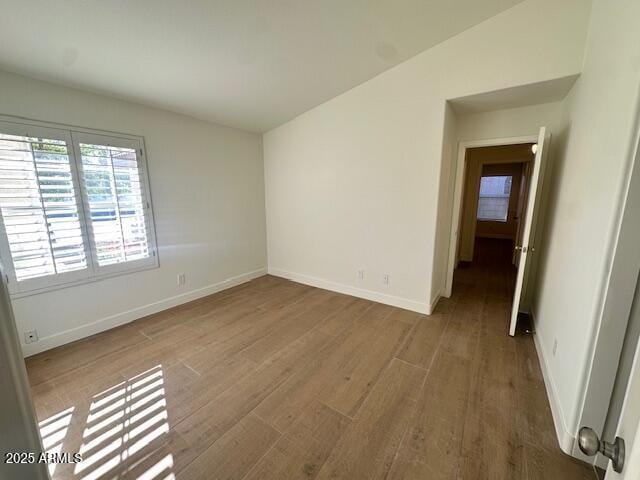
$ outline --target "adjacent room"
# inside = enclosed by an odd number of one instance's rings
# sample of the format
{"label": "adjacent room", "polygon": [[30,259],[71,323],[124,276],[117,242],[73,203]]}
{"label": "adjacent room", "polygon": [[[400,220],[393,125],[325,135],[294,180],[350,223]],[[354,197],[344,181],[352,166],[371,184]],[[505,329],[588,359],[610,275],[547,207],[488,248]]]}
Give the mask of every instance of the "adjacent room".
{"label": "adjacent room", "polygon": [[216,479],[634,480],[640,477],[640,326],[638,287],[640,267],[640,2],[629,0],[248,1],[3,0],[0,34],[0,447],[1,480]]}

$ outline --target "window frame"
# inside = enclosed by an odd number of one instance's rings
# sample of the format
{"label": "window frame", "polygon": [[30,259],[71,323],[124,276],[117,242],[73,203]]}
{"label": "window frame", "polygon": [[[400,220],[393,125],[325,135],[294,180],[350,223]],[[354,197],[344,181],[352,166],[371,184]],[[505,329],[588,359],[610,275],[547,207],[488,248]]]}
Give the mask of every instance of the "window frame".
{"label": "window frame", "polygon": [[[0,212],[0,258],[11,298],[19,298],[98,281],[109,278],[159,267],[159,258],[157,246],[154,215],[144,137],[133,135],[61,124],[0,115],[0,133],[33,137],[45,137],[66,142],[81,231],[85,248],[86,268],[78,270],[36,277],[18,282],[16,276],[3,217]],[[97,255],[93,235],[86,188],[82,181],[83,175],[80,143],[86,143],[135,149],[143,199],[146,203],[145,218],[149,257],[100,267],[97,261]]]}
{"label": "window frame", "polygon": [[[478,186],[478,204],[476,210],[476,221],[484,222],[507,223],[509,222],[509,209],[511,197],[511,189],[513,186],[513,175],[509,174],[493,174],[485,175],[481,173],[480,176]],[[482,188],[482,178],[493,178],[495,177],[500,177],[511,178],[511,182],[509,195],[499,198],[506,198],[507,202],[506,210],[504,219],[492,218],[482,218],[478,216],[480,208],[480,203],[482,196],[481,192]],[[497,198],[490,196],[484,196],[491,198]]]}

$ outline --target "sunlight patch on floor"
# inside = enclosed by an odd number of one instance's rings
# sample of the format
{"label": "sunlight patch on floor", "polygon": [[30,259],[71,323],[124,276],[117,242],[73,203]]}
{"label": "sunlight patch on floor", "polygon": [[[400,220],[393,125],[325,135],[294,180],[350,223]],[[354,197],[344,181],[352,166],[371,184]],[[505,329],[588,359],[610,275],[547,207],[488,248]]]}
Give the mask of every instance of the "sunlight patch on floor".
{"label": "sunlight patch on floor", "polygon": [[[153,454],[162,444],[162,437],[169,432],[167,407],[162,366],[158,365],[146,371],[97,394],[92,399],[83,424],[77,426],[82,413],[74,406],[39,423],[44,448],[47,453],[74,453],[65,447],[65,438],[70,427],[83,428],[82,443],[78,449],[82,456],[82,461],[74,465],[71,478],[81,480],[98,480],[120,475],[141,480],[170,480],[175,478],[173,471],[173,457],[170,453],[154,463]],[[51,464],[48,469],[53,479],[64,478],[60,472],[55,476],[57,464]],[[147,468],[141,468],[144,462],[152,464]]]}

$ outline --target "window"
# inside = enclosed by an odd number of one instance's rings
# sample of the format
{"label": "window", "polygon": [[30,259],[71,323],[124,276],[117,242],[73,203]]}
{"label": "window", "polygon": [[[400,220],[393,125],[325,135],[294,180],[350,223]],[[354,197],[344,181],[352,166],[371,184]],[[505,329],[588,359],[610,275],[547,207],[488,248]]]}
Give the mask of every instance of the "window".
{"label": "window", "polygon": [[508,217],[508,210],[511,191],[512,180],[512,176],[483,176],[481,178],[477,214],[477,219],[483,221],[493,221],[506,222]]}
{"label": "window", "polygon": [[12,294],[31,293],[158,265],[157,260],[151,207],[142,140],[136,137],[107,135],[31,124],[0,121],[0,210],[2,221],[0,227],[0,254]]}

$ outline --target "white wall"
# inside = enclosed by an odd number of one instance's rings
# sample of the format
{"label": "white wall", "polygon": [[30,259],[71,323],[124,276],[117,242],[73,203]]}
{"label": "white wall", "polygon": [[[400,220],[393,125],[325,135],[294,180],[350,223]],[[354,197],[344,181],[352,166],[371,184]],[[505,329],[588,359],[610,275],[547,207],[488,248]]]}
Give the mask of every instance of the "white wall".
{"label": "white wall", "polygon": [[513,137],[533,135],[537,135],[541,126],[546,126],[552,134],[559,133],[561,124],[563,102],[553,102],[548,103],[477,113],[459,114],[457,122],[457,141],[467,141],[506,137]]}
{"label": "white wall", "polygon": [[[146,145],[159,251],[160,268],[13,300],[19,333],[37,328],[40,342],[23,346],[26,354],[61,344],[214,291],[231,283],[263,273],[266,264],[263,162],[261,136],[201,121],[188,117],[0,72],[0,113],[144,136]],[[186,285],[178,288],[176,278],[179,273],[186,273]]]}
{"label": "white wall", "polygon": [[[636,0],[597,1],[594,5],[586,51],[583,73],[565,100],[564,109],[564,128],[555,143],[558,148],[552,175],[551,192],[543,241],[539,253],[541,259],[534,302],[538,350],[546,364],[548,377],[566,440],[563,447],[568,450],[579,426],[586,381],[589,372],[596,331],[599,325],[602,296],[611,262],[610,253],[620,211],[620,197],[627,180],[634,111],[636,107],[640,82],[640,35],[637,28],[637,20],[640,16],[640,3]],[[553,354],[555,341],[558,349]]]}
{"label": "white wall", "polygon": [[[451,98],[573,75],[581,71],[590,2],[582,0],[527,0],[279,127],[264,135],[264,142],[269,268],[272,273],[422,311],[428,311],[440,288],[443,266],[435,265],[437,212],[443,147],[445,100]],[[390,274],[390,286],[382,285],[382,274]],[[356,271],[365,269],[365,279],[358,282]]]}

